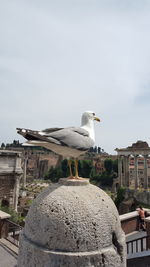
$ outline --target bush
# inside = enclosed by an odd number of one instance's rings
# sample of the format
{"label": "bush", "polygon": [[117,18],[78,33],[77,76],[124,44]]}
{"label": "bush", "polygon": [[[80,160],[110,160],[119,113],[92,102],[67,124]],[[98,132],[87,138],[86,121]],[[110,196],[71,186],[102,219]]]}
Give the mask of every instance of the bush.
{"label": "bush", "polygon": [[114,202],[115,202],[116,207],[119,208],[120,203],[124,200],[125,188],[123,187],[119,187],[117,192],[117,196]]}
{"label": "bush", "polygon": [[0,206],[0,210],[1,210],[11,215],[11,216],[9,220],[18,224],[23,225],[24,223],[24,218],[26,217],[21,216],[21,215],[11,208],[10,207]]}

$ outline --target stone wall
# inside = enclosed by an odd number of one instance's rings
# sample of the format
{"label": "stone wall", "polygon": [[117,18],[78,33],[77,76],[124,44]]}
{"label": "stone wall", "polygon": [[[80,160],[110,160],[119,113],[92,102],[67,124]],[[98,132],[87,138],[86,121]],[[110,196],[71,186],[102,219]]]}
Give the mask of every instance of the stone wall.
{"label": "stone wall", "polygon": [[123,230],[125,234],[128,234],[138,230],[138,215],[137,211],[133,211],[135,212],[130,212],[119,216],[120,218],[122,230]]}

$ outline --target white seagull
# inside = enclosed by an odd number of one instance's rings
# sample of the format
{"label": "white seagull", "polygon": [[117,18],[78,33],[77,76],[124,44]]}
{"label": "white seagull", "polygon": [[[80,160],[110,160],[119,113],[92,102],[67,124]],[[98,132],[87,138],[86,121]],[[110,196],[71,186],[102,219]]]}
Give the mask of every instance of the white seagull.
{"label": "white seagull", "polygon": [[[82,154],[83,154],[87,151],[93,146],[95,142],[94,120],[101,122],[99,118],[95,116],[95,113],[91,111],[87,111],[82,114],[81,123],[81,127],[56,128],[50,128],[40,131],[36,131],[28,129],[22,128],[17,128],[17,132],[29,141],[22,145],[37,146],[41,146],[46,148],[68,159],[68,163],[70,171],[70,177],[68,178],[80,179],[78,172],[78,162],[77,158]],[[71,167],[71,159],[73,158],[75,162],[75,178],[73,175]]]}

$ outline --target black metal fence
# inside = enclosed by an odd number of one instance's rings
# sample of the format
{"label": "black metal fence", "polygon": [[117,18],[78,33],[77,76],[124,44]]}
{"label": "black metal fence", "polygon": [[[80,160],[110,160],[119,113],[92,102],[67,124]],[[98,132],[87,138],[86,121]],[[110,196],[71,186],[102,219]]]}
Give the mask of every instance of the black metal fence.
{"label": "black metal fence", "polygon": [[16,246],[19,247],[19,235],[22,229],[23,228],[19,225],[7,219],[8,225],[8,235],[6,239],[8,240]]}
{"label": "black metal fence", "polygon": [[127,254],[131,254],[140,252],[145,251],[150,249],[149,244],[150,246],[150,236],[146,236],[139,238],[126,242],[127,248]]}

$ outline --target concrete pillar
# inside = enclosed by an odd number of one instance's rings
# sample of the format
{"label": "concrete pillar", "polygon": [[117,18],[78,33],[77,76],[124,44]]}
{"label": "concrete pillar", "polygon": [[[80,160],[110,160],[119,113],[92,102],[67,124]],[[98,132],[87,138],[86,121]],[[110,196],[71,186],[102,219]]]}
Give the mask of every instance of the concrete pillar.
{"label": "concrete pillar", "polygon": [[39,195],[34,201],[27,215],[25,225],[20,238],[20,245],[18,259],[18,267],[36,266],[37,267],[45,266],[56,267],[64,267],[68,266],[73,267],[101,267],[105,266],[114,267],[125,267],[126,263],[125,248],[126,248],[125,235],[122,231],[118,212],[111,198],[101,189],[89,183],[88,179],[77,180],[64,178],[66,179],[60,179],[58,184],[51,185]]}
{"label": "concrete pillar", "polygon": [[118,171],[119,181],[119,185],[122,186],[123,186],[123,180],[122,182],[123,178],[122,175],[123,177],[122,172],[122,156],[119,156],[118,161]]}
{"label": "concrete pillar", "polygon": [[126,182],[126,157],[124,156],[122,156],[122,173],[123,171],[122,180],[122,184],[125,188]]}
{"label": "concrete pillar", "polygon": [[148,168],[147,164],[147,160],[148,156],[146,155],[144,155],[144,189],[147,190],[148,188],[148,179],[147,166]]}
{"label": "concrete pillar", "polygon": [[24,163],[23,176],[23,186],[25,189],[26,185],[26,177],[27,163],[27,159],[26,155],[24,159]]}
{"label": "concrete pillar", "polygon": [[18,203],[19,192],[20,184],[20,178],[21,176],[16,174],[15,176],[15,180],[14,193],[14,201],[13,206],[15,210],[16,211],[17,211]]}
{"label": "concrete pillar", "polygon": [[14,190],[13,195],[14,193],[14,200],[13,207],[15,210],[16,211],[17,211],[18,205],[19,190],[20,188],[20,180],[22,173],[19,174],[17,173],[18,169],[21,165],[21,158],[16,155],[14,170],[14,177],[15,181]]}
{"label": "concrete pillar", "polygon": [[129,177],[129,156],[125,156],[125,187],[128,187],[128,189],[130,184]]}
{"label": "concrete pillar", "polygon": [[138,169],[138,155],[135,155],[134,159],[134,163],[135,177],[135,189],[136,191],[139,186],[139,182]]}

